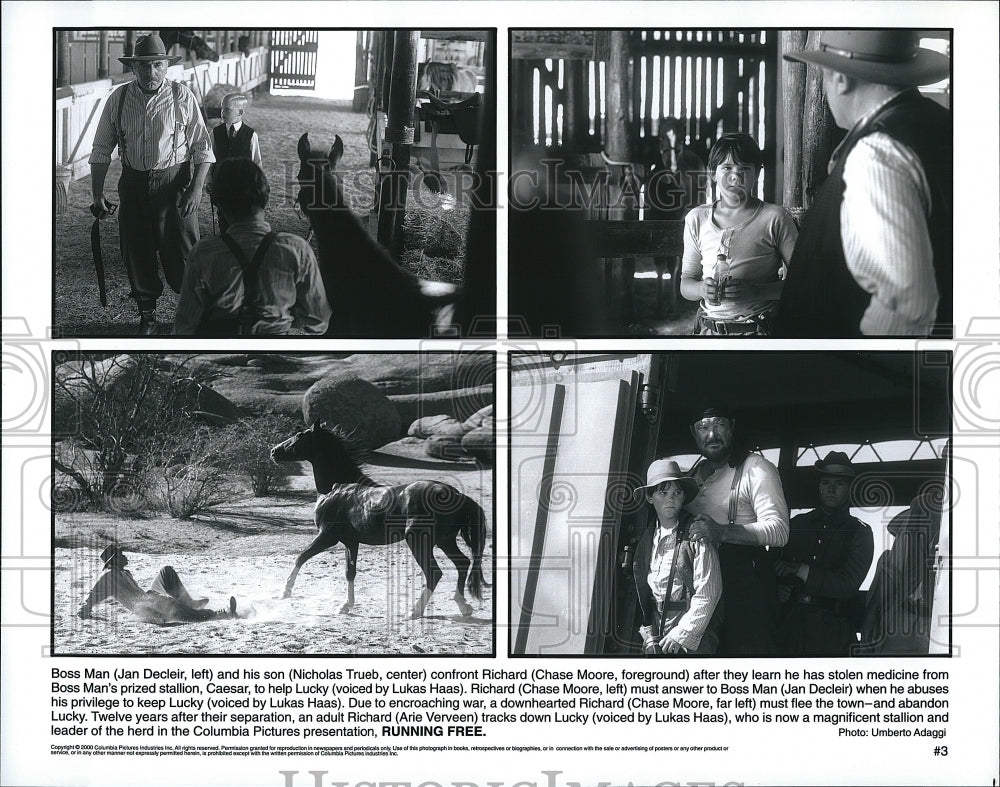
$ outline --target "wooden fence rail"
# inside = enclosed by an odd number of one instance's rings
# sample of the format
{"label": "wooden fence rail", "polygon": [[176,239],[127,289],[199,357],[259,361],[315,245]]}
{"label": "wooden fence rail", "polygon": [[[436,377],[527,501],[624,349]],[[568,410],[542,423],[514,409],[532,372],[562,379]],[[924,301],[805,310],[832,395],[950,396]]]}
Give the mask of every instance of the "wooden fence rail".
{"label": "wooden fence rail", "polygon": [[[119,74],[114,77],[70,85],[56,90],[55,103],[56,135],[54,153],[58,179],[74,180],[89,174],[88,160],[99,119],[106,100],[117,86],[131,78],[129,74]],[[267,48],[259,47],[246,56],[236,53],[222,56],[217,62],[201,61],[193,65],[180,63],[170,68],[167,73],[169,79],[182,82],[190,88],[201,104],[205,95],[217,84],[231,84],[246,93],[267,82],[269,77]]]}

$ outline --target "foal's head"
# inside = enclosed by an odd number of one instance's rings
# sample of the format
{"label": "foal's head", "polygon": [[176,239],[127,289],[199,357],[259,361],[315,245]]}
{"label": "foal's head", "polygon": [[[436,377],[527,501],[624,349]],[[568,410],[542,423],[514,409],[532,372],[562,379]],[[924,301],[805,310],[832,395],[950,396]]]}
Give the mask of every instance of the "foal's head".
{"label": "foal's head", "polygon": [[308,215],[315,211],[333,208],[345,208],[345,203],[341,189],[334,173],[344,151],[342,139],[337,134],[331,149],[325,153],[312,147],[309,141],[308,134],[304,133],[299,140],[297,149],[300,165],[297,177],[300,186],[300,190],[296,201]]}

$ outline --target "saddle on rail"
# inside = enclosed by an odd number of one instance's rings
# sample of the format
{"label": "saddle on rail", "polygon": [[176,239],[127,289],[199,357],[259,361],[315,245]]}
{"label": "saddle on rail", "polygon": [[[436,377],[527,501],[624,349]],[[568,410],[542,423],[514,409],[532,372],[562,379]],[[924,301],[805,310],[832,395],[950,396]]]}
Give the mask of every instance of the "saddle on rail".
{"label": "saddle on rail", "polygon": [[420,95],[431,103],[422,106],[421,111],[422,119],[427,122],[432,135],[442,134],[457,134],[459,138],[466,146],[466,164],[471,161],[473,148],[479,141],[479,117],[482,104],[482,96],[479,92],[459,101],[451,102],[444,101],[432,93],[424,91]]}

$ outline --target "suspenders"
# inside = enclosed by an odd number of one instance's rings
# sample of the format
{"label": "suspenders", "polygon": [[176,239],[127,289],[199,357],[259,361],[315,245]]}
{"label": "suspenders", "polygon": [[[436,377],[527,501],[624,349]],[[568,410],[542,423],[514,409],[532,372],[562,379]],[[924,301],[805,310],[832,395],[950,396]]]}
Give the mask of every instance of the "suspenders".
{"label": "suspenders", "polygon": [[262,240],[254,253],[252,259],[248,259],[245,253],[231,236],[223,232],[219,237],[224,241],[239,263],[243,272],[244,286],[244,297],[238,312],[238,335],[249,335],[253,320],[251,311],[249,307],[257,292],[257,271],[267,251],[277,236],[277,231],[271,230]]}
{"label": "suspenders", "polygon": [[673,586],[676,568],[679,561],[682,542],[687,539],[687,527],[683,524],[678,524],[673,558],[666,586],[666,594],[662,605],[660,618],[658,622],[657,636],[661,638],[669,612],[677,612],[686,611],[690,604],[690,599],[687,595],[687,588],[685,587],[682,601],[672,601]]}
{"label": "suspenders", "polygon": [[[172,145],[171,166],[176,165],[179,145],[178,138],[180,130],[184,126],[180,108],[180,86],[178,82],[170,81],[173,100],[174,127],[172,137]],[[117,108],[116,123],[116,128],[118,140],[119,155],[125,166],[125,137],[122,125],[122,118],[125,100],[125,93],[131,82],[122,86],[113,95],[120,94]]]}

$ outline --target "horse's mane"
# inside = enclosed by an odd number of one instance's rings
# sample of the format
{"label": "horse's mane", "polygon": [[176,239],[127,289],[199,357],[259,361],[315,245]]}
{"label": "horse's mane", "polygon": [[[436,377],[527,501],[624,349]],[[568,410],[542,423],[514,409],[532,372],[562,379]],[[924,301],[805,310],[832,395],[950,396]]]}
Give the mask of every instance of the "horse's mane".
{"label": "horse's mane", "polygon": [[359,465],[370,456],[370,450],[365,447],[358,438],[357,428],[348,432],[342,425],[328,425],[318,422],[316,432],[322,435],[329,441],[336,442],[343,451],[345,458],[351,466],[354,477],[350,481],[353,482],[377,485],[375,481],[365,474]]}

